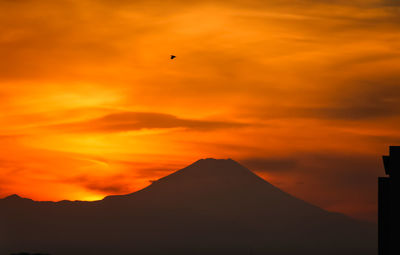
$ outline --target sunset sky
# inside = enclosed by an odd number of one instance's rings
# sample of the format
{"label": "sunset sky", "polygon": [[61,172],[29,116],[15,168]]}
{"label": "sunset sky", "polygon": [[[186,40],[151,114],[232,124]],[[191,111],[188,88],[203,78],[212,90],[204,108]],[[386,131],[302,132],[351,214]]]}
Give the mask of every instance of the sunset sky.
{"label": "sunset sky", "polygon": [[[312,0],[234,0],[228,1],[172,0],[168,1],[146,0],[0,0],[0,198],[14,193],[37,200],[97,200],[107,195],[130,193],[148,185],[150,181],[160,178],[201,158],[233,158],[283,190],[325,209],[344,213],[360,219],[376,221],[377,176],[384,174],[380,156],[388,152],[388,146],[400,144],[400,2],[395,0],[322,1]],[[168,59],[171,54],[178,56],[173,60]]]}

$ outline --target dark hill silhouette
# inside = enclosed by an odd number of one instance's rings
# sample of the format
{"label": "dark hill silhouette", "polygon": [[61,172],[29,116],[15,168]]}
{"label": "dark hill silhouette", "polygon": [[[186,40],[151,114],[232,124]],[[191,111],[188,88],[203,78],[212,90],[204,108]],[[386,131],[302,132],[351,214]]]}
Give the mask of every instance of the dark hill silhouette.
{"label": "dark hill silhouette", "polygon": [[202,159],[185,168],[154,182],[146,188],[132,194],[106,197],[102,200],[93,202],[71,201],[49,202],[37,202],[14,195],[0,200],[0,254],[8,254],[20,251],[43,251],[53,254],[63,255],[72,254],[177,254],[271,254],[282,255],[305,254],[339,254],[364,255],[376,253],[376,226],[349,218],[341,214],[328,212],[294,197],[273,186],[233,160]]}

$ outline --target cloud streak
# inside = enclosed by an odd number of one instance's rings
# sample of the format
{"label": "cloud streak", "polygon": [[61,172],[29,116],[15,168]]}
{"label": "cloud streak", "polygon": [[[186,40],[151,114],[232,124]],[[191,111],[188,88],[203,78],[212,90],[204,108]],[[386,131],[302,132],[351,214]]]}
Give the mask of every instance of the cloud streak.
{"label": "cloud streak", "polygon": [[264,172],[286,171],[289,171],[295,169],[295,168],[298,163],[295,159],[289,158],[247,158],[239,161],[246,166],[250,169],[257,171]]}
{"label": "cloud streak", "polygon": [[138,112],[120,112],[118,113],[112,113],[96,119],[74,123],[65,124],[53,126],[50,128],[57,130],[63,130],[69,132],[116,132],[134,131],[144,129],[159,129],[182,128],[198,131],[204,131],[218,129],[237,128],[244,127],[245,124],[234,122],[213,121],[205,120],[185,119],[174,116],[174,115],[158,113]]}

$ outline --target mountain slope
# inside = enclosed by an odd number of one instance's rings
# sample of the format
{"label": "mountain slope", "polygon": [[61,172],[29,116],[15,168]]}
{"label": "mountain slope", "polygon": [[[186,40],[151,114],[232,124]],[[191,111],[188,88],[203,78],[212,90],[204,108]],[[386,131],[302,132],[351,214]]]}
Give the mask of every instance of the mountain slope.
{"label": "mountain slope", "polygon": [[0,254],[21,251],[49,252],[55,254],[247,254],[365,254],[375,254],[375,227],[368,224],[356,221],[340,214],[330,213],[296,198],[280,190],[256,175],[233,160],[204,159],[155,182],[143,190],[127,195],[107,197],[100,201],[90,202],[37,202],[15,196],[0,200],[0,241],[4,242],[0,247]]}

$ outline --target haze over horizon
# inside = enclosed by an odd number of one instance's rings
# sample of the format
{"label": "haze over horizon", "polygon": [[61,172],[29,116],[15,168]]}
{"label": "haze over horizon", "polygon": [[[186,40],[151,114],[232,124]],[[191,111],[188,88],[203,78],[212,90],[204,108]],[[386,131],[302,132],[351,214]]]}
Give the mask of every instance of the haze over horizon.
{"label": "haze over horizon", "polygon": [[[160,178],[201,158],[232,158],[254,171],[272,184],[293,195],[327,210],[341,212],[359,219],[376,221],[376,177],[383,173],[380,156],[386,153],[388,145],[399,143],[400,91],[399,83],[400,69],[400,3],[394,0],[334,1],[288,1],[284,0],[218,1],[179,0],[165,1],[130,1],[26,0],[22,1],[0,1],[0,100],[0,197],[16,194],[37,200],[95,200],[107,195],[133,192],[147,186],[151,180]],[[178,56],[171,62],[170,54]]]}

